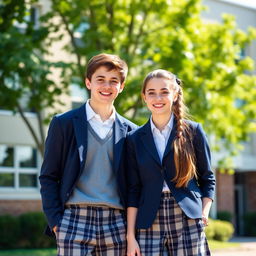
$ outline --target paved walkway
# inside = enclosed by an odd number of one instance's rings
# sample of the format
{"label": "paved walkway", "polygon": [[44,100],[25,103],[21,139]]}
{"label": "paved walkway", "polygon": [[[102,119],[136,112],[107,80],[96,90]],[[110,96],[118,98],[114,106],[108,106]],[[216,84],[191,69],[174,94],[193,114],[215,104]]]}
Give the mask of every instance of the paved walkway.
{"label": "paved walkway", "polygon": [[235,237],[230,240],[230,242],[236,242],[242,244],[240,245],[242,246],[233,248],[221,250],[217,250],[213,252],[212,251],[212,256],[256,256],[256,237]]}

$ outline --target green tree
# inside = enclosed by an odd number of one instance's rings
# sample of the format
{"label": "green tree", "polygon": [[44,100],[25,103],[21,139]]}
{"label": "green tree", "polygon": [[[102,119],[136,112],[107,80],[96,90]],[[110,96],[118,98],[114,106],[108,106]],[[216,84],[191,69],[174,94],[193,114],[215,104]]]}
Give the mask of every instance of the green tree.
{"label": "green tree", "polygon": [[[255,29],[250,28],[247,32],[239,31],[232,16],[224,16],[222,24],[212,24],[206,23],[200,18],[203,7],[200,0],[181,0],[177,1],[159,0],[140,1],[139,0],[51,0],[52,8],[51,12],[44,16],[44,24],[55,40],[61,40],[63,36],[68,36],[70,40],[64,49],[73,56],[68,67],[70,72],[65,72],[73,83],[77,83],[84,88],[84,70],[87,60],[97,53],[104,52],[118,54],[127,61],[130,69],[126,88],[116,102],[117,110],[139,123],[145,122],[147,114],[140,98],[140,89],[144,76],[154,68],[165,68],[177,74],[184,82],[185,99],[191,113],[195,120],[201,122],[208,133],[213,135],[218,146],[220,142],[232,153],[242,140],[246,139],[247,135],[255,129],[256,106],[256,78],[249,73],[254,69],[254,62],[248,57],[241,57],[241,53],[251,42],[256,36]],[[58,37],[55,35],[58,30]]]}
{"label": "green tree", "polygon": [[[32,18],[33,6],[37,1],[11,0],[3,0],[0,5],[0,84],[1,88],[0,93],[0,108],[18,112],[26,124],[33,138],[40,153],[43,154],[44,142],[45,137],[44,130],[44,121],[47,117],[44,112],[44,109],[53,107],[54,103],[59,102],[58,96],[65,90],[66,85],[64,75],[60,86],[56,86],[50,77],[52,73],[52,68],[62,68],[63,72],[65,67],[64,63],[59,62],[53,63],[48,61],[43,57],[48,53],[46,49],[51,42],[49,39],[49,28],[42,23],[39,27]],[[35,113],[38,122],[38,128],[33,127],[30,120],[25,113],[28,110]]]}
{"label": "green tree", "polygon": [[215,150],[222,144],[231,154],[236,151],[241,141],[245,140],[250,132],[255,131],[256,103],[256,79],[251,73],[255,68],[252,58],[241,56],[241,54],[256,36],[256,30],[250,27],[246,33],[237,28],[234,17],[225,15],[221,24],[215,23],[210,24],[203,21],[201,15],[203,7],[200,0],[182,0],[178,1],[156,0],[143,1],[135,0],[52,0],[52,11],[50,15],[59,17],[59,23],[54,25],[63,28],[70,38],[70,42],[65,49],[76,56],[76,61],[72,63],[72,75],[80,80],[81,87],[83,86],[84,66],[90,57],[100,52],[106,52],[118,54],[127,60],[130,70],[127,86],[122,96],[117,99],[116,103],[118,110],[139,123],[145,122],[146,116],[140,97],[140,89],[143,78],[148,71],[157,68],[165,68],[177,74],[184,82],[185,100],[194,119],[202,123],[208,133],[213,135],[215,139]]}

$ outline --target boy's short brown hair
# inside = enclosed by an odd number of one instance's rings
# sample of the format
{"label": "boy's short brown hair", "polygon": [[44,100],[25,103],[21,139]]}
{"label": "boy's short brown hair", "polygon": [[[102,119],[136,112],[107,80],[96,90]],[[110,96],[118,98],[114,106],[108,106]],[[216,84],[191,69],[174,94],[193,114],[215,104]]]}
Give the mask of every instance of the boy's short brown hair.
{"label": "boy's short brown hair", "polygon": [[91,78],[95,71],[102,66],[106,67],[109,71],[114,69],[118,71],[120,75],[121,79],[121,83],[123,83],[125,81],[128,71],[128,67],[125,61],[120,58],[119,56],[115,55],[102,53],[95,56],[90,59],[87,65],[85,77],[89,79],[91,82]]}

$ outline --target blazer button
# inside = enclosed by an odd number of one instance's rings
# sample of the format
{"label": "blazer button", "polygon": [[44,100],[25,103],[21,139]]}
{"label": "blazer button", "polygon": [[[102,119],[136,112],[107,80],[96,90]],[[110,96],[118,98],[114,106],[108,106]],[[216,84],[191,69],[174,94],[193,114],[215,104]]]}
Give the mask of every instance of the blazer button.
{"label": "blazer button", "polygon": [[66,195],[68,198],[70,194],[68,193]]}

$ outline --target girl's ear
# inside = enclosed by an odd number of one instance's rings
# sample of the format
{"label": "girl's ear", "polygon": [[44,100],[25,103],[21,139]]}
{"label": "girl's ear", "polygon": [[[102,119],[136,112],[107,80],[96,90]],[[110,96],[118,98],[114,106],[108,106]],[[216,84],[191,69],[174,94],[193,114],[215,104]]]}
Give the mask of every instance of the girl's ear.
{"label": "girl's ear", "polygon": [[173,99],[173,103],[177,103],[178,97],[181,89],[179,88],[177,91],[176,89],[174,95]]}
{"label": "girl's ear", "polygon": [[146,103],[146,98],[144,93],[141,93],[141,96],[144,102]]}

